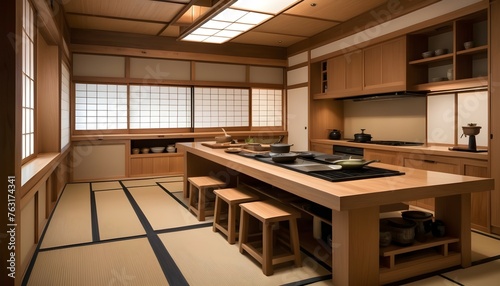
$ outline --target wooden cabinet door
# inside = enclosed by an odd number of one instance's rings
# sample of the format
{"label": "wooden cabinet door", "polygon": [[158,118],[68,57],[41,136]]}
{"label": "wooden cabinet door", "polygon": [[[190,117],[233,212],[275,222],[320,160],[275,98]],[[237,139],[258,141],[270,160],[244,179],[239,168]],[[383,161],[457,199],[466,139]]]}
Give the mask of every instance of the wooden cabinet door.
{"label": "wooden cabinet door", "polygon": [[311,143],[311,151],[321,152],[322,153],[329,154],[333,154],[333,145],[331,144],[313,143]]}
{"label": "wooden cabinet door", "polygon": [[356,93],[362,90],[363,75],[362,72],[362,55],[361,50],[332,58],[328,62],[328,92],[333,94],[336,97],[351,95],[356,95]]}
{"label": "wooden cabinet door", "polygon": [[[471,225],[472,227],[481,231],[490,232],[490,227],[491,223],[490,218],[490,199],[491,191],[484,192],[475,192],[471,194]],[[463,164],[462,166],[464,175],[467,175],[479,177],[488,177],[488,169],[486,161],[470,160],[463,160]]]}
{"label": "wooden cabinet door", "polygon": [[149,157],[145,157],[147,158],[132,158],[130,162],[130,176],[151,175],[153,172],[153,158]]}
{"label": "wooden cabinet door", "polygon": [[396,152],[381,150],[364,149],[364,159],[367,160],[378,160],[382,163],[401,166],[402,165],[400,157],[398,153]]}
{"label": "wooden cabinet door", "polygon": [[[458,160],[453,158],[436,156],[426,155],[421,155],[411,156],[403,158],[403,166],[417,169],[440,172],[458,174],[460,173],[460,168]],[[417,200],[414,204],[419,207],[434,211],[435,207],[435,203],[434,198],[427,198],[425,199]]]}
{"label": "wooden cabinet door", "polygon": [[168,155],[147,155],[144,157],[138,156],[131,158],[130,163],[130,176],[145,176],[158,175],[181,174],[184,170],[184,158],[182,154],[170,154]]}
{"label": "wooden cabinet door", "polygon": [[396,91],[399,87],[402,90],[406,89],[406,37],[400,37],[400,38],[369,47],[363,50],[363,59],[364,81],[363,90],[378,90],[382,92]]}

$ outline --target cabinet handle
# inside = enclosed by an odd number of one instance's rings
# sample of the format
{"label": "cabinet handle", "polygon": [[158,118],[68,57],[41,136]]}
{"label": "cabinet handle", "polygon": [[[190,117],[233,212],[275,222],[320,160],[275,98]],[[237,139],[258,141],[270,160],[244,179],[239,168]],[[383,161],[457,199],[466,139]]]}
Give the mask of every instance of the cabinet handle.
{"label": "cabinet handle", "polygon": [[434,164],[437,162],[433,160],[429,160],[425,159],[427,160],[423,160],[424,162]]}

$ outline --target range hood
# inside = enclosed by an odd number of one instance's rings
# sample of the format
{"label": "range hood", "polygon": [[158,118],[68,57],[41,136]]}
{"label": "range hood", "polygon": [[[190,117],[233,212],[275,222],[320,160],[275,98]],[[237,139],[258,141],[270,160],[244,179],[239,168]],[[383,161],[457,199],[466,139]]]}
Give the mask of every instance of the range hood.
{"label": "range hood", "polygon": [[403,98],[410,97],[418,97],[425,96],[430,92],[428,91],[398,91],[396,92],[392,92],[376,94],[365,95],[353,97],[345,98],[343,99],[347,99],[355,101],[362,101],[383,100],[387,100]]}

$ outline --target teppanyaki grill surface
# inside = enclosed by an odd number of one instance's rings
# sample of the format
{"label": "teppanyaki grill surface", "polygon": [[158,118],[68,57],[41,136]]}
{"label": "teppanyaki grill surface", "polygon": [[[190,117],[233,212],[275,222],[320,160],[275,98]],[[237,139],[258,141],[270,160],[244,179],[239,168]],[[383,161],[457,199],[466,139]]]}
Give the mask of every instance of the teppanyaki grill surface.
{"label": "teppanyaki grill surface", "polygon": [[[293,164],[279,163],[272,161],[272,158],[265,156],[252,156],[248,154],[239,154],[242,156],[248,157],[252,157],[259,161],[278,166],[298,172],[309,175],[329,181],[334,182],[374,178],[381,177],[404,175],[405,173],[403,172],[375,167],[367,166],[357,169],[338,170],[316,171],[310,171],[306,172],[294,168]],[[318,162],[318,160],[311,159],[310,162]],[[309,159],[303,158],[301,159],[309,162]]]}

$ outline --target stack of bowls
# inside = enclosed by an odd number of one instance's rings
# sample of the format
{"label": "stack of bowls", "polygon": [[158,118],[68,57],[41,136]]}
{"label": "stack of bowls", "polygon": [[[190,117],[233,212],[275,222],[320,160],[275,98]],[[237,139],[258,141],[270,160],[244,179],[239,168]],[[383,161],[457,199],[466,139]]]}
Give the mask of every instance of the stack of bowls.
{"label": "stack of bowls", "polygon": [[424,242],[427,238],[427,233],[431,232],[432,224],[432,217],[433,217],[432,213],[421,211],[409,210],[411,211],[406,211],[402,212],[402,216],[405,220],[414,222],[416,224],[415,233],[415,238],[417,241]]}

